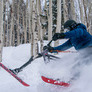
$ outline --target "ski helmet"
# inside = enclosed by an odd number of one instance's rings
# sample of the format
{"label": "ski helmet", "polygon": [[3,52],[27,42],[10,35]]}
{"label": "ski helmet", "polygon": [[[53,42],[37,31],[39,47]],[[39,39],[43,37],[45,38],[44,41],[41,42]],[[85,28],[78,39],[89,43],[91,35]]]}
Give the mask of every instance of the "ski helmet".
{"label": "ski helmet", "polygon": [[73,30],[77,25],[77,23],[73,20],[67,20],[64,24],[64,29],[66,29]]}

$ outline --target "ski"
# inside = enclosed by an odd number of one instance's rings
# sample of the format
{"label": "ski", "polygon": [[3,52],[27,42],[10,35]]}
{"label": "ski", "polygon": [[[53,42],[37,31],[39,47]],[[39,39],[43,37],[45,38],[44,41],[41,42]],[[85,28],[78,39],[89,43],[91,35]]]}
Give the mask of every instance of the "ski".
{"label": "ski", "polygon": [[31,86],[30,85],[26,83],[16,75],[5,66],[1,63],[0,62],[0,66],[9,73],[16,79],[23,85],[29,87],[27,86]]}
{"label": "ski", "polygon": [[58,80],[56,80],[42,76],[41,77],[44,82],[56,85],[64,86],[65,87],[69,87],[70,84],[62,81],[62,82]]}

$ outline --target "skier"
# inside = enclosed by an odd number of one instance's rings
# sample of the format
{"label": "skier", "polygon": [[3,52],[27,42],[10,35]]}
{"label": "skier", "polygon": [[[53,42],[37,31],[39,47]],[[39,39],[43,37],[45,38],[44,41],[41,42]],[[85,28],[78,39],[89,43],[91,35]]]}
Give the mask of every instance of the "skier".
{"label": "skier", "polygon": [[62,33],[55,33],[53,37],[52,36],[52,40],[56,41],[56,40],[60,39],[64,39],[67,38],[68,40],[64,43],[63,44],[56,47],[47,46],[48,51],[51,52],[51,51],[54,52],[56,50],[63,51],[68,49],[74,46],[76,50],[80,50],[89,46],[92,46],[92,35],[87,32],[87,29],[85,25],[81,23],[77,23],[76,21],[72,20],[67,20],[64,24],[64,29],[68,30],[68,32]]}
{"label": "skier", "polygon": [[[87,29],[85,25],[81,23],[77,23],[76,21],[72,20],[67,20],[64,24],[64,29],[68,30],[68,32],[62,33],[55,33],[53,37],[52,36],[52,40],[56,41],[56,40],[60,39],[64,39],[67,38],[68,40],[64,43],[56,47],[47,46],[47,47],[48,51],[53,53],[54,52],[59,51],[57,50],[62,51],[63,51],[68,49],[74,46],[74,47],[78,52],[79,50],[79,55],[78,59],[80,59],[73,62],[75,62],[72,68],[71,69],[72,76],[70,80],[70,81],[73,80],[77,79],[80,75],[81,67],[82,66],[88,64],[90,64],[91,60],[88,59],[88,55],[92,55],[92,51],[91,48],[88,47],[92,46],[92,36],[91,34],[87,32]],[[46,47],[46,46],[44,46],[44,50]]]}

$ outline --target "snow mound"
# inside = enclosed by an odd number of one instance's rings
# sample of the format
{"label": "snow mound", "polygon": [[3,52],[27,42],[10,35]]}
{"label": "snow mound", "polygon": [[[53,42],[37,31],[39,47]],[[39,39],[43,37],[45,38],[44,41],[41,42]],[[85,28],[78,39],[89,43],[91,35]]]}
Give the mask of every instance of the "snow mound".
{"label": "snow mound", "polygon": [[[90,47],[91,48],[87,48],[80,51],[77,52],[79,53],[60,53],[57,55],[55,55],[61,58],[59,59],[51,60],[49,63],[45,64],[43,59],[42,57],[37,59],[36,59],[21,72],[18,75],[18,76],[31,86],[29,87],[25,87],[21,85],[18,81],[11,76],[11,75],[1,68],[0,69],[0,91],[3,92],[39,92],[91,92],[92,90],[92,76],[91,72],[92,68],[92,48]],[[3,61],[2,63],[6,66],[11,69],[17,68],[24,64],[25,63],[29,60],[31,56],[30,53],[30,44],[26,44],[15,47],[7,47],[3,48]],[[42,75],[46,77],[52,78],[55,79],[59,79],[62,81],[69,82],[71,83],[70,87],[67,88],[59,86],[49,84],[42,81],[41,77]],[[47,43],[48,42],[44,43],[47,44]],[[74,50],[74,48],[71,49]]]}

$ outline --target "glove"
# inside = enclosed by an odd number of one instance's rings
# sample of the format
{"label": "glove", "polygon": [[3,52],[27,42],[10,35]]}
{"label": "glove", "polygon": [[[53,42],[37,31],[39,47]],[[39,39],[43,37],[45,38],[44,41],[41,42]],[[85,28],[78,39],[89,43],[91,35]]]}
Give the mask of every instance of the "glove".
{"label": "glove", "polygon": [[47,50],[46,49],[50,52],[51,52],[55,49],[53,47],[49,46],[45,46],[44,45],[43,50]]}
{"label": "glove", "polygon": [[57,41],[55,40],[62,39],[66,36],[65,35],[64,33],[55,33],[53,37],[52,36],[52,40]]}

